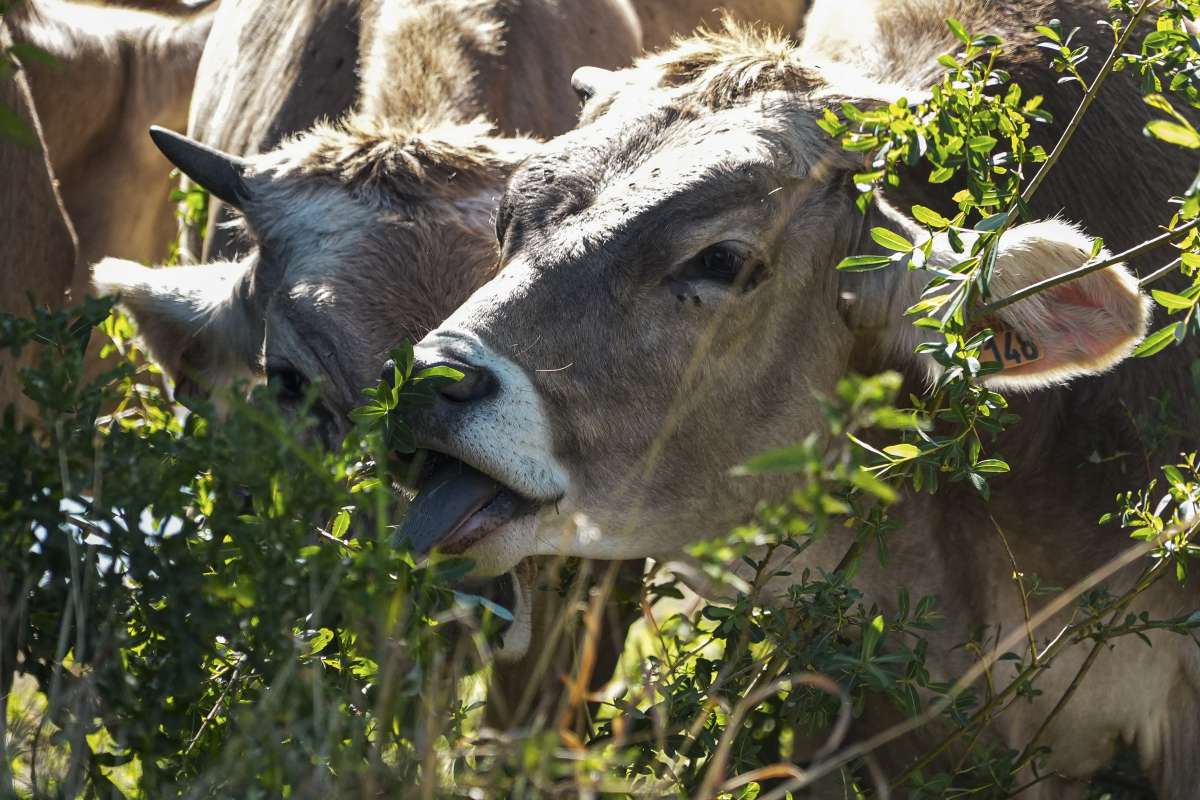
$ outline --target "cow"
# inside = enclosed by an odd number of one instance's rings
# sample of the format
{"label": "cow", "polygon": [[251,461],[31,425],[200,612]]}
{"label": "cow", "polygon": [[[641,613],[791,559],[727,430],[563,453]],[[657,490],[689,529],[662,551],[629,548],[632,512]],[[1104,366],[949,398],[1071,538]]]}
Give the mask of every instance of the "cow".
{"label": "cow", "polygon": [[748,22],[754,22],[789,33],[798,32],[804,24],[808,3],[804,0],[732,0],[719,4],[712,0],[631,0],[640,22],[643,49],[651,51],[668,46],[674,37],[700,27],[711,27],[727,16]]}
{"label": "cow", "polygon": [[[254,0],[224,0],[216,12],[211,39],[200,60],[187,125],[187,136],[224,151],[249,156],[275,149],[286,139],[307,130],[321,120],[339,119],[354,109],[359,99],[359,41],[369,41],[370,30],[360,30],[360,17],[365,17],[367,29],[378,4],[356,0],[281,0],[266,6]],[[205,262],[234,258],[241,246],[232,211],[219,198],[210,197],[204,238],[198,226],[185,230],[181,249],[191,258]]]}
{"label": "cow", "polygon": [[[212,20],[213,10],[193,7],[184,14],[159,14],[148,11],[59,0],[34,0],[16,5],[9,21],[14,39],[39,49],[44,57],[26,60],[23,64],[64,205],[78,236],[81,264],[90,264],[107,255],[148,261],[165,258],[178,226],[170,202],[169,168],[145,136],[145,129],[154,122],[181,127],[186,123],[195,72]],[[87,285],[87,271],[81,272],[81,285]]]}
{"label": "cow", "polygon": [[[267,8],[253,0],[223,0],[213,24],[212,43],[200,60],[187,131],[190,137],[227,152],[248,156],[276,148],[286,137],[302,132],[319,121],[339,118],[353,109],[359,99],[360,42],[373,42],[372,21],[384,3],[358,0],[280,0]],[[513,48],[479,67],[498,76],[511,75],[500,85],[478,85],[476,91],[493,97],[488,104],[499,132],[551,136],[574,124],[577,104],[568,84],[552,73],[557,67],[543,56],[529,63],[525,51]],[[717,4],[711,0],[632,0],[637,19],[631,27],[627,17],[620,20],[617,31],[636,34],[641,49],[650,50],[666,44],[671,37],[726,14],[791,31],[799,29],[805,5],[801,0],[739,0]],[[205,262],[235,257],[240,247],[232,213],[219,198],[211,198],[205,239],[197,228],[186,230],[183,250]],[[536,3],[511,16],[537,28],[547,25],[554,14],[572,14],[586,6]],[[607,14],[590,27],[577,20],[572,27],[607,38],[613,33],[603,29]],[[513,28],[504,37],[521,43],[529,34]],[[575,52],[578,45],[568,45],[561,52]]]}
{"label": "cow", "polygon": [[[151,353],[175,382],[176,395],[216,393],[239,378],[277,386],[285,407],[300,406],[310,381],[321,382],[321,397],[314,409],[320,441],[333,447],[349,429],[348,411],[363,402],[362,389],[373,383],[382,355],[404,338],[419,339],[492,275],[496,260],[492,213],[509,171],[538,145],[518,129],[552,136],[573,124],[578,103],[569,79],[573,69],[589,62],[621,67],[639,52],[638,22],[624,0],[539,0],[517,4],[438,0],[427,3],[365,3],[353,15],[362,41],[345,54],[346,4],[296,3],[252,10],[233,2],[221,8],[203,65],[193,118],[247,116],[254,124],[230,124],[222,135],[247,147],[253,155],[235,159],[163,130],[154,134],[170,159],[223,203],[241,209],[243,232],[214,246],[228,253],[253,244],[238,260],[159,270],[116,259],[101,261],[94,270],[97,291],[120,294]],[[219,68],[213,52],[222,42],[255,40],[268,30],[290,43],[307,36],[305,47],[268,46],[263,55],[266,67],[282,70],[278,82],[255,74],[251,90],[231,89],[235,107],[227,110],[216,74],[241,75],[242,67]],[[501,661],[525,656],[535,614],[529,569],[497,588],[518,617],[506,631]],[[337,123],[319,122],[256,155],[254,150],[314,116],[337,115],[337,87],[358,68],[355,111]],[[517,662],[508,707],[515,706],[534,669]],[[304,104],[303,89],[323,74],[328,83]],[[265,115],[246,114],[242,100],[262,104]],[[549,629],[556,619],[541,609],[535,622]],[[488,120],[502,120],[510,135],[496,133]],[[239,34],[238,21],[254,20]]]}
{"label": "cow", "polygon": [[[86,285],[79,285],[78,255],[74,231],[64,209],[47,155],[41,128],[25,76],[19,72],[0,80],[0,107],[9,110],[21,124],[25,141],[0,135],[0,250],[0,311],[26,317],[34,307],[57,309],[82,296]],[[12,406],[20,420],[34,416],[35,409],[23,394],[17,370],[29,364],[32,350],[27,348],[17,360],[8,352],[0,353],[0,415]],[[0,16],[0,52],[5,52],[14,42]]]}
{"label": "cow", "polygon": [[[701,35],[617,73],[588,72],[589,95],[578,127],[546,144],[513,173],[497,214],[501,271],[416,347],[418,366],[451,365],[466,376],[412,422],[417,444],[433,454],[405,534],[415,546],[471,558],[479,575],[499,574],[531,555],[681,561],[690,542],[723,534],[752,517],[758,502],[783,503],[795,484],[785,475],[730,477],[730,470],[755,455],[824,431],[820,402],[845,374],[896,370],[917,393],[937,366],[914,350],[922,334],[903,315],[924,289],[925,273],[898,268],[856,274],[833,269],[846,255],[885,252],[866,233],[878,225],[919,241],[923,230],[905,214],[914,199],[931,206],[930,188],[907,181],[859,213],[852,177],[864,162],[816,126],[824,111],[919,97],[939,71],[932,59],[959,46],[942,20],[955,15],[973,31],[999,33],[1009,44],[1001,64],[1032,94],[1046,94],[1057,121],[1042,137],[1059,134],[1076,100],[1055,99],[1057,75],[1036,52],[1032,23],[1057,17],[1097,54],[1112,45],[1092,21],[1105,15],[1103,2],[880,0],[846,13],[845,4],[816,3],[802,46],[744,27]],[[904,497],[892,513],[901,528],[889,541],[889,564],[860,558],[856,580],[868,604],[895,613],[899,589],[938,597],[946,623],[929,637],[929,667],[936,681],[962,676],[974,660],[960,645],[977,625],[1020,632],[1024,616],[1011,562],[993,525],[1006,532],[1017,567],[1054,586],[1068,586],[1129,546],[1122,531],[1096,525],[1118,491],[1141,486],[1194,441],[1200,418],[1186,366],[1198,356],[1194,340],[1152,361],[1122,362],[1147,329],[1150,308],[1129,268],[1112,266],[1007,307],[988,320],[1040,343],[1043,358],[991,376],[1022,420],[994,443],[1013,469],[992,482],[990,503],[965,483]],[[1013,226],[1000,241],[992,289],[995,297],[1088,262],[1092,241],[1075,222],[1117,248],[1148,238],[1171,213],[1165,198],[1192,175],[1186,155],[1140,135],[1146,116],[1135,82],[1118,73],[1104,88],[1071,147],[1032,205],[1041,220]],[[1200,778],[1200,652],[1188,637],[1155,631],[1150,649],[1132,637],[1112,642],[1039,742],[1051,749],[1042,780],[1023,797],[1081,798],[1084,780],[1128,744],[1164,799],[1192,797]],[[1067,648],[1037,683],[1042,693],[998,716],[988,733],[1019,749],[1048,715],[1091,648],[1088,642]],[[1138,597],[1130,610],[1165,619],[1197,608],[1195,576],[1184,588],[1165,580]],[[830,535],[810,542],[785,575],[836,568],[847,543]],[[938,735],[927,726],[879,754],[894,776]],[[1156,440],[1143,439],[1134,421],[1166,399],[1178,419]],[[865,737],[896,721],[894,709],[869,700],[857,725]],[[772,568],[761,602],[785,595],[793,580]],[[1108,585],[1119,593],[1135,579],[1137,566],[1118,573]],[[944,240],[933,251],[937,264],[958,261]],[[440,514],[417,514],[435,489]]]}

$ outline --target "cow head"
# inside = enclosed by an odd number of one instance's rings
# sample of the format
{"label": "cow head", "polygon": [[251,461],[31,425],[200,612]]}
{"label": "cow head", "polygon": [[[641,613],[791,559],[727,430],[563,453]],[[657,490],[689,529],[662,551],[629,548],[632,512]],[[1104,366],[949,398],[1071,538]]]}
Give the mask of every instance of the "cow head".
{"label": "cow head", "polygon": [[484,125],[444,125],[416,133],[391,129],[365,118],[334,127],[322,125],[268,153],[242,161],[159,128],[151,133],[169,159],[216,196],[242,210],[249,253],[236,262],[172,268],[150,268],[117,259],[102,260],[92,271],[99,292],[116,294],[137,323],[145,345],[182,392],[210,393],[239,379],[276,383],[284,404],[302,402],[310,384],[319,384],[315,409],[323,438],[332,444],[346,432],[346,412],[362,402],[362,388],[375,382],[383,355],[403,338],[419,339],[491,275],[496,261],[492,216],[506,175],[534,144],[528,140],[488,136]]}
{"label": "cow head", "polygon": [[[310,411],[317,440],[334,447],[349,430],[347,412],[364,402],[362,388],[375,384],[384,355],[404,338],[415,340],[437,324],[493,273],[496,261],[493,214],[507,174],[535,145],[530,139],[492,137],[484,124],[443,125],[405,132],[362,117],[336,127],[320,126],[266,154],[242,161],[161,129],[152,133],[161,150],[187,175],[242,212],[249,253],[236,262],[154,269],[110,257],[96,265],[92,273],[97,292],[116,295],[135,321],[147,350],[175,382],[177,394],[217,394],[239,380],[272,383],[286,412]],[[519,621],[506,632],[503,657],[520,657],[528,641],[528,580],[489,587],[514,604]]]}
{"label": "cow head", "polygon": [[[799,440],[822,427],[818,395],[829,394],[863,348],[874,349],[880,365],[913,373],[936,368],[912,353],[919,335],[902,313],[920,295],[920,273],[899,268],[850,276],[833,269],[844,256],[873,251],[869,230],[878,224],[918,239],[916,225],[884,202],[860,215],[850,175],[863,167],[815,124],[824,109],[850,99],[864,106],[899,92],[827,66],[801,63],[795,50],[782,41],[741,33],[699,37],[624,72],[580,74],[588,99],[581,127],[550,142],[513,174],[497,215],[502,270],[417,347],[422,363],[454,363],[471,377],[472,392],[448,394],[421,419],[417,439],[442,459],[466,462],[472,479],[453,481],[436,469],[430,490],[462,512],[411,524],[413,537],[474,558],[481,573],[499,573],[527,555],[556,553],[598,558],[673,556],[685,543],[725,532],[748,517],[759,499],[782,500],[791,487],[787,478],[730,478],[730,469],[754,454]],[[1042,346],[1043,359],[992,379],[997,384],[1022,391],[1105,369],[1125,356],[1146,329],[1147,307],[1130,274],[1114,267],[1003,310],[997,320]],[[1066,223],[1045,222],[1015,227],[1002,241],[992,290],[998,295],[1086,262],[1091,241]],[[946,246],[934,258],[957,261]]]}

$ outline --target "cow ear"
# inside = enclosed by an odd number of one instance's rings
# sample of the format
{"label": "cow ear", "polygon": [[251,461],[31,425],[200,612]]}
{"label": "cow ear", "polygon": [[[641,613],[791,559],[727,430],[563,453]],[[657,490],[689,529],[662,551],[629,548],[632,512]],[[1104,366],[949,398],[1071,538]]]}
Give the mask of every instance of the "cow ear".
{"label": "cow ear", "polygon": [[225,263],[169,268],[149,268],[126,260],[106,258],[93,267],[93,285],[98,295],[115,295],[137,325],[141,339],[152,358],[175,383],[176,396],[207,395],[238,380],[253,378],[263,339],[249,295],[251,272],[246,263]]}
{"label": "cow ear", "polygon": [[585,103],[596,95],[602,92],[608,87],[614,86],[617,82],[616,73],[611,70],[588,66],[576,68],[571,77],[571,85],[581,103]]}
{"label": "cow ear", "polygon": [[[983,358],[1000,362],[1004,369],[987,379],[988,385],[998,388],[1029,390],[1066,381],[1073,377],[1104,372],[1123,360],[1146,333],[1151,311],[1150,301],[1140,292],[1136,278],[1121,264],[1074,279],[1009,305],[980,321],[979,328],[990,327],[996,334],[992,343],[984,347]],[[992,296],[998,299],[1033,284],[1081,266],[1090,259],[1091,240],[1077,228],[1060,220],[1023,224],[1006,233],[1001,240],[991,287]],[[1109,254],[1101,250],[1096,259],[1109,258]]]}

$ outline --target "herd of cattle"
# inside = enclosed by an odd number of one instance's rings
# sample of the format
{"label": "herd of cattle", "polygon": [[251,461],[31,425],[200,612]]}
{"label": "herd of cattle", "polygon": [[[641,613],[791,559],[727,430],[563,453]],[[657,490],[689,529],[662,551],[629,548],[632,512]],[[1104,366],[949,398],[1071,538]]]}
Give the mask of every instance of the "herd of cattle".
{"label": "herd of cattle", "polygon": [[[920,237],[905,208],[950,205],[946,188],[910,179],[860,215],[851,177],[864,163],[817,128],[824,109],[918,98],[938,76],[936,57],[957,47],[944,17],[1005,38],[1004,68],[1055,115],[1034,137],[1049,146],[1078,102],[1037,48],[1031,24],[1057,18],[1096,54],[1109,49],[1100,0],[837,0],[732,0],[730,17],[795,32],[792,39],[734,21],[719,24],[711,0],[232,0],[166,14],[49,0],[28,0],[0,26],[0,48],[24,40],[55,56],[58,68],[31,61],[0,92],[36,135],[35,147],[0,143],[0,300],[9,311],[61,304],[90,290],[118,294],[178,392],[216,393],[238,379],[266,380],[297,405],[317,382],[316,427],[331,446],[348,431],[348,415],[400,339],[416,340],[420,364],[450,364],[465,374],[413,423],[430,459],[405,532],[415,547],[469,555],[481,576],[512,574],[522,612],[504,644],[508,661],[528,656],[540,639],[528,621],[542,602],[527,583],[530,559],[554,556],[682,561],[687,544],[726,531],[792,488],[779,476],[729,477],[749,456],[823,430],[819,399],[847,372],[900,371],[916,391],[938,367],[913,352],[922,335],[902,315],[922,292],[921,271],[836,272],[842,257],[879,250],[865,233],[877,225]],[[1068,586],[1121,552],[1129,540],[1096,522],[1119,491],[1142,486],[1196,441],[1200,415],[1190,370],[1200,353],[1193,340],[1149,360],[1125,360],[1153,316],[1133,276],[1160,265],[1153,253],[1007,306],[991,320],[1038,344],[1042,357],[993,377],[1022,419],[993,445],[1014,470],[993,480],[991,502],[957,483],[901,502],[887,567],[865,558],[857,575],[870,603],[894,612],[900,588],[937,598],[946,623],[930,636],[929,665],[936,679],[963,674],[973,657],[957,645],[981,624],[1004,636],[1024,625],[1012,564],[1050,586]],[[1133,78],[1114,75],[1032,205],[1037,218],[1004,235],[992,288],[999,296],[1086,262],[1094,234],[1117,252],[1154,235],[1195,170],[1184,152],[1141,136],[1148,114]],[[1131,637],[1112,643],[1042,735],[1049,773],[1026,797],[1083,797],[1086,779],[1123,747],[1133,748],[1162,799],[1194,797],[1200,782],[1200,651],[1189,637],[1151,631],[1152,648]],[[165,177],[172,164],[212,193],[209,235],[182,248],[207,263],[151,269],[175,234]],[[997,718],[990,733],[1019,750],[1060,700],[1092,645],[1068,647],[1037,684],[1041,692]],[[801,568],[833,569],[845,547],[832,536],[773,566],[764,594],[784,596]],[[1185,584],[1159,582],[1130,608],[1163,619],[1198,608],[1196,578]],[[934,724],[889,747],[882,759],[894,770],[939,736]],[[868,703],[855,729],[865,737],[897,721],[894,708]],[[1071,619],[1065,611],[1037,635],[1046,642]],[[1140,564],[1111,579],[1114,593],[1129,587]],[[957,256],[942,242],[930,259],[950,266]],[[17,398],[11,383],[0,386],[0,403]]]}

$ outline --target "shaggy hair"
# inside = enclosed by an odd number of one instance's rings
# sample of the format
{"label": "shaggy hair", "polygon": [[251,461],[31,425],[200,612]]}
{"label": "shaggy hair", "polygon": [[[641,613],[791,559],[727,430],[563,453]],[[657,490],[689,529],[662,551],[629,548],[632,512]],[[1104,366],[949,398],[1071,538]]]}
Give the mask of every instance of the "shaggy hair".
{"label": "shaggy hair", "polygon": [[355,192],[411,197],[444,196],[451,181],[456,195],[502,185],[512,167],[512,151],[535,147],[534,139],[495,136],[490,125],[482,117],[465,124],[447,124],[419,118],[403,124],[368,115],[355,115],[335,124],[320,123],[311,130],[284,142],[279,148],[256,159],[259,170],[281,176],[324,177],[354,188]]}
{"label": "shaggy hair", "polygon": [[801,64],[796,43],[781,32],[759,25],[739,23],[726,15],[719,30],[701,29],[690,37],[674,39],[673,49],[647,57],[639,63],[661,71],[663,85],[689,88],[689,99],[708,109],[726,108],[754,93],[775,90],[806,93],[824,84],[816,71]]}

